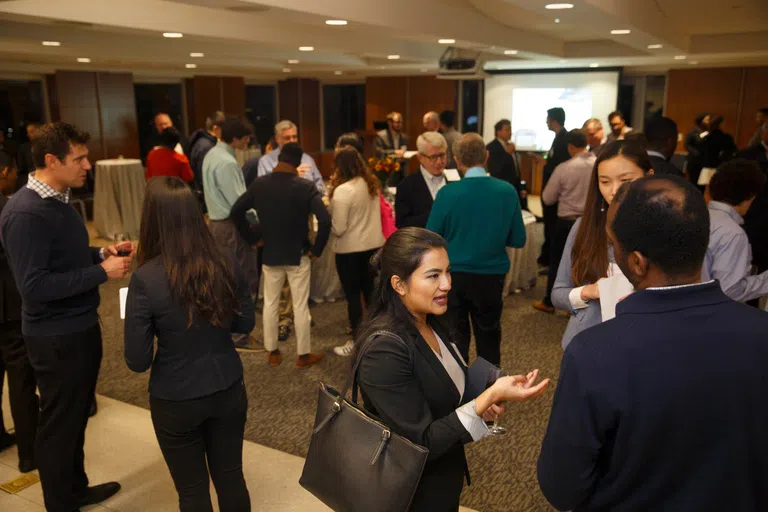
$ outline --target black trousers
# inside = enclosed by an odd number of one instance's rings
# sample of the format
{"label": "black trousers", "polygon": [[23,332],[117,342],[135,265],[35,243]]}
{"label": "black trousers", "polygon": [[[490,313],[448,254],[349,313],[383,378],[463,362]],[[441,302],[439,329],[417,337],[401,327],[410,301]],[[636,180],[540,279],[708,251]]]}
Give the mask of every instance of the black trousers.
{"label": "black trousers", "polygon": [[562,218],[558,218],[556,224],[550,248],[550,255],[546,293],[545,297],[543,302],[548,306],[552,306],[551,295],[567,240],[571,230],[576,221]]}
{"label": "black trousers", "polygon": [[475,336],[477,355],[498,366],[500,365],[501,324],[500,322],[503,305],[502,295],[505,275],[486,275],[470,273],[453,272],[452,277],[452,287],[449,293],[449,311],[455,324],[457,332],[457,346],[464,360],[469,362],[469,350],[471,339],[470,324]]}
{"label": "black trousers", "polygon": [[544,236],[545,236],[538,262],[543,265],[545,265],[549,263],[551,256],[551,251],[557,220],[557,203],[550,206],[542,205],[544,224]]}
{"label": "black trousers", "polygon": [[203,397],[182,401],[169,401],[150,396],[150,411],[157,439],[178,493],[181,512],[212,512],[209,478],[209,472],[217,493],[220,512],[246,512],[251,510],[249,493],[243,476],[242,463],[243,438],[247,411],[247,398],[243,382],[239,381],[228,389]]}
{"label": "black trousers", "polygon": [[[10,407],[15,429],[19,460],[34,460],[34,445],[38,422],[39,401],[36,392],[36,382],[33,370],[29,360],[22,335],[20,322],[9,322],[0,324],[0,396],[2,396],[3,378],[3,372],[7,372],[8,378]],[[0,413],[0,433],[6,429]]]}
{"label": "black trousers", "polygon": [[346,298],[350,326],[354,331],[359,327],[362,317],[362,309],[361,294],[368,305],[374,284],[374,278],[369,266],[370,259],[377,249],[367,251],[341,254],[335,255],[337,272]]}
{"label": "black trousers", "polygon": [[46,508],[48,512],[71,512],[77,509],[76,496],[87,489],[88,481],[84,467],[84,441],[89,412],[95,391],[102,354],[101,328],[97,324],[82,332],[56,336],[24,336],[29,358],[34,371],[40,393],[40,419],[35,448]]}

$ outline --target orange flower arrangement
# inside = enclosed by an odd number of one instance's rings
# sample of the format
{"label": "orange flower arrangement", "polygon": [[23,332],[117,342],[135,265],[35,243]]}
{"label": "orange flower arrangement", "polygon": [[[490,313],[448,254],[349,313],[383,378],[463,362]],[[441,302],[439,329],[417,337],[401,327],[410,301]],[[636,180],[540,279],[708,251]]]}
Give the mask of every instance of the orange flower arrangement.
{"label": "orange flower arrangement", "polygon": [[399,171],[401,167],[400,161],[393,160],[390,156],[380,160],[373,157],[370,157],[368,161],[369,166],[376,172],[384,172],[388,174]]}

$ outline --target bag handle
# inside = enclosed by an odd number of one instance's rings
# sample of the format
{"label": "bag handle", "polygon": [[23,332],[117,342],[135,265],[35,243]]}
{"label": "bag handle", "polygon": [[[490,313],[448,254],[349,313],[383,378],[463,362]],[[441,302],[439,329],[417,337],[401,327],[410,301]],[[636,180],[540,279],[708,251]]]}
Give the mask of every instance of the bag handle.
{"label": "bag handle", "polygon": [[394,338],[403,343],[405,343],[400,336],[389,331],[381,330],[373,333],[364,341],[361,347],[356,360],[336,403],[340,407],[350,387],[352,387],[352,402],[357,406],[357,391],[356,376],[358,368],[362,361],[362,359],[374,339],[379,336],[384,335]]}

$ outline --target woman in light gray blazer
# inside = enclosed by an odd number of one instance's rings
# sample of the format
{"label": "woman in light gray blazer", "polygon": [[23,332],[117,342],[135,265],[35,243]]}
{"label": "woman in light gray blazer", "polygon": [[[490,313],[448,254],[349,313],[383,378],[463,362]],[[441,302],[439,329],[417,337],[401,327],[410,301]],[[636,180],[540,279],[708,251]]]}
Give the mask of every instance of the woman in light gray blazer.
{"label": "woman in light gray blazer", "polygon": [[612,248],[608,246],[606,227],[607,210],[617,191],[623,183],[636,180],[653,173],[645,148],[636,142],[621,140],[604,147],[595,163],[583,216],[574,225],[568,237],[552,293],[552,302],[555,307],[573,313],[561,342],[564,349],[578,333],[601,322],[602,318],[598,283],[600,279],[620,274],[621,271],[615,261]]}

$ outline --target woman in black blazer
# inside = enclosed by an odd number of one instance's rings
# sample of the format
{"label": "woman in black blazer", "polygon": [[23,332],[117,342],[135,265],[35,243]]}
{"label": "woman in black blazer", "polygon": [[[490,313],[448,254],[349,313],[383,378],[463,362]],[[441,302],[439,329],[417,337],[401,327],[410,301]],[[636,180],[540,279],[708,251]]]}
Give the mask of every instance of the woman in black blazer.
{"label": "woman in black blazer", "polygon": [[446,312],[451,281],[446,241],[438,235],[422,228],[404,228],[395,232],[371,262],[379,273],[379,281],[371,304],[369,321],[358,332],[357,347],[377,330],[389,331],[401,337],[404,343],[391,336],[379,335],[364,352],[357,376],[366,409],[383,420],[393,431],[429,449],[429,456],[412,504],[412,510],[438,512],[458,510],[464,478],[469,476],[463,445],[489,435],[485,421],[491,421],[504,410],[503,402],[526,400],[541,395],[549,384],[548,378],[534,386],[538,371],[531,372],[526,376],[502,377],[472,401],[464,396],[467,368],[455,345],[450,331],[436,318]]}
{"label": "woman in black blazer", "polygon": [[[209,489],[209,471],[218,495],[219,508],[223,512],[250,511],[250,500],[242,470],[242,452],[247,403],[241,362],[230,333],[248,333],[255,327],[254,307],[245,279],[233,256],[222,253],[215,243],[205,223],[199,204],[190,188],[176,177],[158,177],[149,181],[143,208],[137,270],[131,278],[126,307],[125,334],[125,360],[132,371],[143,372],[152,367],[149,385],[151,415],[159,444],[178,492],[181,511],[212,511]],[[154,351],[154,337],[159,341]]]}

